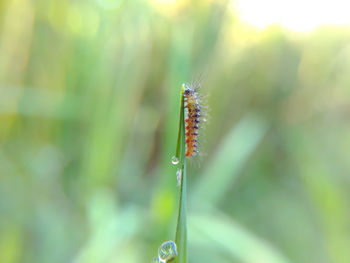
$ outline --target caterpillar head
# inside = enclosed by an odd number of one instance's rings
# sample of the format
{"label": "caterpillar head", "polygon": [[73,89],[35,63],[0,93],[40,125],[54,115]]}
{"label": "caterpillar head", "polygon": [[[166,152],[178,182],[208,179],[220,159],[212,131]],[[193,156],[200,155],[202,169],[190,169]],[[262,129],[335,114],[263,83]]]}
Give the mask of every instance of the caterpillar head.
{"label": "caterpillar head", "polygon": [[186,87],[184,91],[184,95],[187,96],[188,96],[194,93],[194,90],[188,87]]}

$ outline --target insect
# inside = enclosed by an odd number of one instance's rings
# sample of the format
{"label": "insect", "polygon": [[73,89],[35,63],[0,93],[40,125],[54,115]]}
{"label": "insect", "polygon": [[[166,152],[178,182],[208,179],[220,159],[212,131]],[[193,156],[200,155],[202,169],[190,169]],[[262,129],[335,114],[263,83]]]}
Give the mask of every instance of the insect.
{"label": "insect", "polygon": [[199,83],[195,84],[183,84],[185,88],[184,91],[184,95],[185,107],[187,110],[187,115],[185,119],[185,126],[186,132],[185,130],[186,154],[185,152],[186,157],[192,157],[199,153],[197,144],[201,119],[201,111],[200,98],[198,94]]}

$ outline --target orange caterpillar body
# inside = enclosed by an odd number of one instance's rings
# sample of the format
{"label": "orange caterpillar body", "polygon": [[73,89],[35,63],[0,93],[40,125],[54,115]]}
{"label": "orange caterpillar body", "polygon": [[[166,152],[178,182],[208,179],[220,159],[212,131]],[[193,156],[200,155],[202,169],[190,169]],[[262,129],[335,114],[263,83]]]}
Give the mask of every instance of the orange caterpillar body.
{"label": "orange caterpillar body", "polygon": [[186,157],[190,157],[195,156],[198,152],[197,147],[199,123],[200,123],[200,109],[199,98],[196,89],[186,85],[184,90],[185,108],[187,108],[187,118],[185,118],[186,126],[185,124],[186,134],[185,132],[186,138],[186,154],[185,152]]}

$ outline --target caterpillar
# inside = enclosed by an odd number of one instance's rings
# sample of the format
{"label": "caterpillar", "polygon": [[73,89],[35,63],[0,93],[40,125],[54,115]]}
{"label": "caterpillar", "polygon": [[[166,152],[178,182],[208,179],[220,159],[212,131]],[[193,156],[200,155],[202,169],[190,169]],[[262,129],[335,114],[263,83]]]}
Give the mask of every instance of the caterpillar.
{"label": "caterpillar", "polygon": [[187,110],[187,115],[185,119],[185,134],[186,150],[185,157],[192,157],[199,153],[197,144],[198,140],[199,130],[201,119],[201,110],[200,99],[197,92],[199,85],[195,85],[193,84],[189,85],[183,84],[184,88],[184,100],[185,104],[184,106]]}

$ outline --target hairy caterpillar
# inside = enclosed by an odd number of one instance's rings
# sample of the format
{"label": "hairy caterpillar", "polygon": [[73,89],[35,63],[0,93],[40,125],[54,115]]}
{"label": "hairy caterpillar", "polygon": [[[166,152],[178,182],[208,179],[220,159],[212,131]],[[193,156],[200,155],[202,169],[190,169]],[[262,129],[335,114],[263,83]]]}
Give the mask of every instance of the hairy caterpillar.
{"label": "hairy caterpillar", "polygon": [[187,108],[187,116],[185,119],[185,130],[186,128],[185,134],[186,150],[185,157],[193,157],[199,152],[197,147],[198,137],[199,133],[198,133],[200,125],[201,119],[201,110],[200,99],[198,95],[198,89],[199,85],[192,84],[190,85],[184,84],[184,94],[185,108]]}

